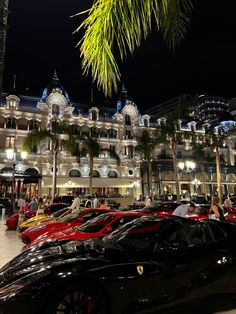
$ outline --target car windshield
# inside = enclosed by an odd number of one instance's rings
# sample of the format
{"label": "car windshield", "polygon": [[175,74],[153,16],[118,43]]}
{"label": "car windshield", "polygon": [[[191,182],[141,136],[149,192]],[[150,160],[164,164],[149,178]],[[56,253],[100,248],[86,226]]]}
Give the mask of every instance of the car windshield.
{"label": "car windshield", "polygon": [[98,232],[103,229],[106,225],[114,219],[114,217],[113,215],[103,214],[99,216],[92,219],[88,221],[82,225],[74,228],[74,230],[85,232],[87,233]]}
{"label": "car windshield", "polygon": [[56,218],[60,216],[68,210],[68,211],[71,209],[67,208],[63,208],[53,213],[51,216]]}
{"label": "car windshield", "polygon": [[77,210],[73,212],[65,215],[66,216],[60,217],[59,216],[58,221],[63,222],[68,222],[76,218],[82,214],[84,212],[81,210]]}
{"label": "car windshield", "polygon": [[104,243],[105,242],[113,243],[116,247],[117,245],[123,248],[127,248],[137,250],[142,249],[149,248],[157,238],[159,234],[161,226],[161,221],[156,219],[152,219],[138,218],[122,226],[107,236],[103,238]]}

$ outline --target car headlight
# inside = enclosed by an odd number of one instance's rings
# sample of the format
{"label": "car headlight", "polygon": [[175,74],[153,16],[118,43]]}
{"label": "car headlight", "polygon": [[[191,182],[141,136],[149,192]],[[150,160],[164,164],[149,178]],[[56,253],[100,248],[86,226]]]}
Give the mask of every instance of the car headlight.
{"label": "car headlight", "polygon": [[0,300],[4,301],[9,298],[14,297],[17,293],[17,292],[23,288],[23,285],[19,284],[10,284],[10,285],[0,288]]}

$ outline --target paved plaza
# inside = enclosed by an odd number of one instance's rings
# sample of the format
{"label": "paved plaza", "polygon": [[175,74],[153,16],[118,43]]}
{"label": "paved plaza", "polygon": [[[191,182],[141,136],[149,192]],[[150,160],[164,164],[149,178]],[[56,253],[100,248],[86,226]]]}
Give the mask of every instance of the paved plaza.
{"label": "paved plaza", "polygon": [[23,246],[23,244],[20,239],[18,231],[12,230],[7,230],[7,228],[5,224],[5,220],[0,219],[0,267],[1,267],[11,260],[14,257],[20,253]]}

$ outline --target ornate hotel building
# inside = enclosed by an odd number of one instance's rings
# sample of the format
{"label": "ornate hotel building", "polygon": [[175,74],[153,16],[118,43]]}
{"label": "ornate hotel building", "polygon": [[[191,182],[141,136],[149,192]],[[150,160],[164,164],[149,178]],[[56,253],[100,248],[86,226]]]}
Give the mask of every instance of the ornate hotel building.
{"label": "ornate hotel building", "polygon": [[[40,146],[25,159],[21,154],[22,146],[24,139],[29,132],[36,128],[40,130],[49,128],[54,121],[65,121],[74,127],[83,140],[97,133],[99,145],[105,150],[94,160],[93,183],[93,190],[100,195],[124,195],[136,198],[147,193],[147,189],[145,181],[145,169],[142,157],[136,153],[135,148],[138,144],[137,140],[143,130],[147,130],[153,136],[158,125],[158,118],[161,114],[155,114],[155,108],[145,115],[140,113],[135,103],[128,98],[124,86],[115,108],[105,108],[92,104],[88,105],[72,102],[58,79],[55,71],[52,81],[44,90],[41,98],[20,95],[14,90],[7,94],[2,94],[0,101],[0,191],[3,196],[14,192],[16,196],[51,195],[52,187],[52,154],[50,142]],[[57,174],[57,194],[67,194],[76,190],[85,194],[89,192],[89,156],[82,157],[78,160],[67,152],[61,149],[58,159]],[[152,186],[153,194],[175,193],[175,183],[173,177],[173,166],[168,145],[160,144],[156,149],[153,155],[152,168]],[[189,174],[182,172],[180,176],[181,192],[185,191],[212,194],[216,187],[216,171],[214,162],[208,163],[199,161],[191,175],[191,182],[194,178],[200,182],[197,188],[190,182]],[[236,138],[232,135],[229,140],[227,147],[221,149],[221,154],[224,164],[222,171],[222,182],[225,193],[235,193],[236,171],[235,173]],[[188,132],[193,130],[200,133],[204,131],[203,124],[195,121],[191,117],[189,123],[181,122],[181,130]],[[178,160],[191,159],[191,150],[187,142],[178,146]],[[209,108],[208,103],[201,98],[200,107],[202,116],[204,116],[204,109]],[[120,157],[119,166],[109,153],[113,149]],[[6,153],[8,148],[14,149],[14,154],[8,157]],[[191,100],[191,108],[199,102]],[[170,112],[172,104],[170,100],[167,107]],[[214,104],[211,109],[218,104],[214,97]],[[185,102],[190,98],[183,97]],[[221,98],[219,104],[223,104]],[[177,105],[175,100],[173,106]]]}
{"label": "ornate hotel building", "polygon": [[[1,99],[0,114],[0,164],[1,192],[3,193],[10,188],[14,189],[17,195],[50,195],[52,184],[52,154],[49,143],[40,147],[34,152],[29,154],[26,161],[21,158],[21,151],[23,142],[28,132],[35,128],[41,130],[49,128],[54,121],[62,120],[67,122],[77,130],[81,138],[85,138],[97,133],[100,146],[105,150],[94,161],[93,184],[95,192],[106,195],[123,194],[137,197],[140,193],[140,159],[135,153],[135,147],[137,143],[136,137],[141,131],[150,127],[149,116],[140,114],[135,103],[128,99],[124,87],[116,108],[99,108],[92,104],[91,106],[71,102],[67,93],[61,85],[55,71],[52,81],[44,90],[41,98],[18,95],[13,91],[9,94],[3,94]],[[66,151],[60,150],[57,172],[57,194],[64,194],[76,189],[83,193],[88,193],[89,181],[89,156],[81,157],[79,163],[76,157],[71,156]],[[118,166],[115,159],[110,157],[108,150],[115,150],[121,159]],[[6,155],[7,148],[14,148],[14,158],[9,160]],[[12,172],[14,172],[14,188],[12,184]]]}

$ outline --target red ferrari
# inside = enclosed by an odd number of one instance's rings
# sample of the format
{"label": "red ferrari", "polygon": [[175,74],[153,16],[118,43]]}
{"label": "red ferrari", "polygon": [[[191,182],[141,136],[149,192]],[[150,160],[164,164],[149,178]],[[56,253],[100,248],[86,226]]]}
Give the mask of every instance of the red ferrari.
{"label": "red ferrari", "polygon": [[93,218],[98,216],[99,215],[107,212],[112,210],[106,209],[94,209],[90,209],[78,210],[52,221],[47,221],[41,222],[27,229],[23,232],[21,234],[21,238],[24,243],[29,243],[34,240],[38,237],[47,232],[49,235],[49,231],[51,233],[57,232],[57,231],[78,226]]}
{"label": "red ferrari", "polygon": [[107,235],[114,230],[124,224],[134,219],[146,215],[140,212],[126,211],[113,211],[98,216],[88,221],[82,225],[77,227],[68,228],[57,232],[51,233],[46,233],[40,236],[33,241],[27,245],[27,248],[43,244],[43,243],[48,242],[60,240],[82,240],[90,238],[101,238]]}

